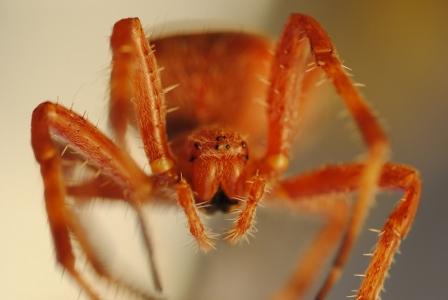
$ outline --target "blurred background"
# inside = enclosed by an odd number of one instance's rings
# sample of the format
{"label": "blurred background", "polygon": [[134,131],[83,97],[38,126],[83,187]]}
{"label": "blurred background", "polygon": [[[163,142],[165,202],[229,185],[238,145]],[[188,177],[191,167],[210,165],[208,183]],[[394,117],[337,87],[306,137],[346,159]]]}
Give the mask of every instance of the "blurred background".
{"label": "blurred background", "polygon": [[[45,99],[57,100],[81,113],[87,111],[90,120],[106,130],[108,81],[110,57],[108,39],[113,23],[122,17],[139,16],[145,26],[160,34],[169,33],[170,26],[165,24],[196,21],[200,28],[208,28],[212,24],[261,33],[276,39],[289,13],[296,12],[310,14],[320,22],[332,38],[344,63],[352,69],[357,81],[366,84],[363,93],[378,113],[389,134],[393,151],[392,160],[413,165],[421,172],[424,184],[421,205],[411,232],[401,247],[401,252],[392,268],[383,299],[444,299],[447,293],[448,241],[446,233],[448,226],[446,192],[448,169],[447,145],[448,89],[446,81],[448,38],[448,6],[445,1],[307,1],[258,0],[242,1],[94,1],[63,2],[59,1],[4,1],[0,1],[0,153],[1,167],[0,190],[2,194],[0,202],[0,288],[3,299],[78,299],[80,290],[56,265],[44,207],[41,177],[30,146],[30,122],[32,109]],[[197,254],[187,233],[184,216],[174,209],[154,209],[148,213],[157,247],[157,255],[169,299],[263,299],[283,284],[289,270],[321,224],[310,217],[261,208],[258,215],[258,233],[251,243],[233,247],[219,243],[218,250],[207,256]],[[319,106],[318,120],[299,136],[305,147],[298,148],[292,170],[296,172],[321,165],[326,162],[341,162],[356,158],[364,149],[358,134],[349,119],[339,117],[344,108],[329,88],[329,97]],[[142,263],[138,235],[132,213],[123,206],[97,202],[86,213],[97,237],[104,256],[109,258],[111,267],[125,278],[145,284],[149,280]],[[383,193],[379,197],[341,279],[332,291],[328,299],[342,299],[358,286],[360,280],[352,275],[362,272],[369,261],[361,255],[369,250],[375,242],[375,236],[367,231],[368,227],[381,227],[400,193]],[[121,294],[109,293],[107,298],[127,298]]]}

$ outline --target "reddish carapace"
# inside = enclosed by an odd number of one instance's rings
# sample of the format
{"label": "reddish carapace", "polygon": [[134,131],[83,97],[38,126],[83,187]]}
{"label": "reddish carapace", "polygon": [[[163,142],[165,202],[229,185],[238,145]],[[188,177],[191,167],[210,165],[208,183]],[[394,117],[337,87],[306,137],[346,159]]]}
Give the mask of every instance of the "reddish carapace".
{"label": "reddish carapace", "polygon": [[[162,196],[172,192],[185,213],[191,234],[205,252],[215,246],[200,217],[199,210],[206,213],[240,211],[233,227],[224,237],[231,242],[236,243],[251,230],[257,206],[262,199],[295,205],[313,203],[314,211],[328,219],[326,224],[317,236],[284,287],[273,298],[278,299],[301,299],[320,273],[325,257],[329,255],[343,235],[342,242],[327,279],[316,298],[322,300],[340,276],[349,252],[361,229],[377,187],[403,189],[405,193],[381,231],[356,299],[377,299],[393,257],[401,241],[409,231],[417,209],[420,195],[420,181],[418,173],[411,167],[387,162],[389,148],[387,138],[372,112],[346,73],[327,34],[312,17],[294,13],[289,18],[276,48],[267,39],[253,34],[222,32],[177,35],[148,41],[137,18],[123,19],[115,24],[111,39],[112,63],[110,103],[110,121],[115,143],[84,118],[59,104],[44,102],[34,110],[32,120],[32,145],[43,176],[47,212],[58,261],[92,299],[99,299],[98,293],[76,268],[71,235],[75,237],[87,259],[98,275],[147,299],[152,299],[151,295],[127,285],[109,273],[95,253],[77,217],[66,204],[66,196],[72,196],[75,202],[97,198],[105,198],[125,201],[134,209],[139,219],[156,289],[161,293],[162,287],[153,257],[153,246],[143,218],[142,205],[154,201],[171,202]],[[322,74],[330,80],[357,124],[368,149],[365,162],[325,166],[319,169],[285,179],[279,178],[288,167],[290,149],[300,112]],[[151,176],[143,172],[126,150],[126,133],[128,124],[132,124],[139,130],[152,171]],[[331,205],[319,202],[320,195],[357,191],[357,199],[350,215],[346,203],[335,198]],[[78,184],[70,183],[66,178],[78,163],[91,169],[95,175]],[[276,201],[265,195],[266,188],[272,189]]]}

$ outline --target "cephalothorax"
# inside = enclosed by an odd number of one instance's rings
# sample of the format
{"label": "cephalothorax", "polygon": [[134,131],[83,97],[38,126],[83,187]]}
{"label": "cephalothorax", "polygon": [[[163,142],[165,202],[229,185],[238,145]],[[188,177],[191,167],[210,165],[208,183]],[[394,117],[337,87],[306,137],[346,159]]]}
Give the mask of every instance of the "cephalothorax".
{"label": "cephalothorax", "polygon": [[[251,230],[257,207],[269,186],[278,201],[295,205],[313,203],[313,210],[326,218],[327,222],[299,263],[292,277],[274,298],[279,299],[300,299],[318,276],[323,257],[331,253],[343,232],[343,239],[332,268],[316,299],[323,299],[340,274],[351,248],[359,233],[377,188],[399,188],[405,192],[381,231],[356,299],[377,299],[388,269],[401,241],[409,231],[417,209],[420,195],[420,181],[418,173],[411,167],[387,162],[389,146],[383,130],[344,69],[328,36],[313,18],[300,14],[292,14],[272,55],[272,45],[267,39],[253,34],[222,32],[177,35],[148,41],[137,18],[122,19],[114,25],[110,46],[113,52],[109,116],[115,142],[109,139],[83,117],[57,103],[44,102],[34,110],[32,120],[32,146],[44,180],[46,207],[58,261],[93,300],[99,298],[96,291],[76,268],[71,235],[77,240],[87,259],[98,275],[118,285],[127,286],[109,273],[97,257],[79,221],[66,203],[65,196],[72,196],[75,201],[87,201],[93,198],[105,198],[125,201],[134,209],[139,219],[155,285],[158,291],[163,290],[154,261],[151,240],[143,220],[142,205],[155,200],[169,202],[160,195],[175,194],[178,203],[185,213],[191,233],[202,250],[209,250],[215,246],[198,213],[200,209],[207,213],[233,211],[238,207],[239,214],[232,229],[224,237],[231,242],[237,242]],[[290,149],[301,107],[306,104],[321,75],[326,76],[333,84],[358,126],[369,151],[364,162],[325,166],[319,169],[285,179],[279,178],[289,165]],[[125,139],[128,122],[139,130],[153,174],[145,174],[128,153]],[[358,197],[350,215],[344,201],[335,200],[331,206],[319,203],[321,194],[358,191]],[[93,175],[76,185],[65,180],[77,163],[90,168]],[[153,297],[137,289],[126,287],[147,300]],[[263,201],[275,201],[267,195]]]}
{"label": "cephalothorax", "polygon": [[[240,179],[245,171],[249,157],[247,144],[237,133],[227,130],[209,128],[201,130],[192,134],[188,139],[186,145],[189,165],[188,163],[183,169],[183,174],[187,179],[187,181],[192,183],[192,188],[196,193],[195,197],[196,203],[209,203],[212,205],[207,207],[207,211],[220,210],[227,213],[230,209],[231,205],[235,205],[239,202],[231,199],[235,199],[242,195],[244,188],[240,186],[242,183]],[[185,159],[181,154],[178,159]]]}

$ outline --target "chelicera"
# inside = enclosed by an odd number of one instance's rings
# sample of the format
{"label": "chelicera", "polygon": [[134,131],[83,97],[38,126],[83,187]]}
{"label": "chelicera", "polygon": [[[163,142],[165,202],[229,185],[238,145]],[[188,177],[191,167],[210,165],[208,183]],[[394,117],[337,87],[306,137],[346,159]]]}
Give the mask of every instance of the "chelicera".
{"label": "chelicera", "polygon": [[[418,173],[411,167],[388,162],[389,145],[385,133],[344,69],[327,34],[312,17],[294,13],[289,18],[273,54],[271,42],[260,36],[246,33],[220,32],[177,35],[148,41],[137,18],[122,19],[115,24],[111,38],[112,64],[109,120],[114,134],[114,142],[83,117],[59,104],[45,101],[34,110],[32,118],[32,146],[43,177],[47,212],[58,261],[92,299],[100,298],[94,288],[76,268],[71,236],[75,237],[88,261],[98,275],[119,285],[126,285],[109,273],[97,257],[79,221],[65,201],[69,195],[76,201],[88,201],[94,198],[104,198],[126,202],[134,209],[139,219],[156,289],[161,293],[162,287],[154,260],[151,239],[143,221],[142,205],[156,200],[168,203],[172,200],[162,195],[173,194],[185,214],[191,234],[203,251],[214,248],[213,240],[201,220],[199,210],[205,213],[239,211],[235,224],[224,238],[233,243],[245,237],[251,230],[257,207],[262,199],[297,205],[313,204],[314,210],[326,217],[327,222],[299,263],[290,279],[273,298],[280,299],[301,299],[320,273],[323,258],[330,254],[342,236],[342,242],[327,278],[316,298],[322,300],[339,277],[354,242],[358,236],[377,188],[403,190],[404,194],[380,232],[377,243],[360,287],[354,295],[356,299],[377,299],[393,257],[401,241],[409,231],[418,206],[421,186]],[[301,106],[307,102],[316,82],[322,74],[330,80],[357,124],[368,149],[366,159],[361,163],[330,164],[318,169],[284,179],[280,176],[288,167],[290,150]],[[125,136],[129,122],[139,130],[153,174],[147,175],[128,153]],[[332,205],[321,203],[318,196],[353,191],[359,192],[350,215],[344,202],[336,199]],[[77,163],[92,170],[94,175],[75,185],[65,179]],[[127,288],[148,300],[153,296],[131,287]],[[268,188],[275,197],[265,195]]]}

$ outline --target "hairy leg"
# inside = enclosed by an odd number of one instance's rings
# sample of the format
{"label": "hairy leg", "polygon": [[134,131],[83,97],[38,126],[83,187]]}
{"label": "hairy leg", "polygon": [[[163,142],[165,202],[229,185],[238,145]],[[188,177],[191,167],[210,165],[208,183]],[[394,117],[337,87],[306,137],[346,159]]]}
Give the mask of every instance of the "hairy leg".
{"label": "hairy leg", "polygon": [[[369,158],[374,161],[384,160],[388,148],[387,139],[383,130],[365,101],[351,81],[343,68],[330,39],[318,23],[311,17],[300,14],[293,14],[289,18],[277,47],[274,59],[272,63],[270,84],[268,94],[268,115],[269,127],[267,148],[262,167],[266,172],[278,173],[284,170],[288,165],[290,145],[294,135],[293,129],[297,118],[297,99],[305,100],[304,93],[308,93],[316,79],[316,70],[322,70],[332,82],[356,122],[369,149]],[[310,59],[313,63],[309,66]]]}
{"label": "hairy leg", "polygon": [[271,67],[271,75],[267,97],[267,110],[268,120],[267,147],[265,155],[260,165],[262,173],[275,176],[287,169],[289,162],[289,153],[292,142],[295,136],[303,108],[307,102],[311,101],[307,95],[314,88],[319,77],[322,73],[321,69],[314,67],[309,67],[314,63],[310,48],[310,44],[308,40],[302,36],[295,36],[287,26],[284,31],[283,35],[277,46],[276,52]]}
{"label": "hairy leg", "polygon": [[118,21],[114,26],[110,43],[113,55],[112,64],[110,102],[110,111],[109,116],[111,125],[119,145],[125,146],[125,136],[129,115],[135,116],[146,154],[149,160],[153,173],[163,173],[173,168],[174,162],[167,139],[166,126],[166,112],[165,101],[155,55],[145,36],[139,20],[135,17]]}
{"label": "hairy leg", "polygon": [[[356,299],[363,300],[377,299],[392,261],[394,255],[398,249],[401,240],[405,238],[411,227],[419,203],[421,188],[421,183],[419,175],[413,168],[398,164],[386,163],[380,172],[379,186],[384,189],[400,189],[404,191],[404,195],[388,218],[380,234],[374,251],[371,255],[371,261],[366,271],[365,276],[357,295]],[[330,193],[358,191],[362,187],[360,177],[366,167],[361,164],[328,165],[321,169],[286,180],[280,183],[279,192],[291,200],[297,201],[301,199]],[[350,248],[346,245],[352,245],[356,237],[350,234],[350,227],[358,223],[351,221],[331,270],[325,282],[316,299],[323,299],[342,272],[342,268],[347,261]],[[304,286],[303,280],[308,280],[297,271],[293,276],[283,292],[287,295],[304,294],[300,287]],[[353,211],[351,220],[360,218],[358,211]],[[312,247],[310,254],[320,250],[316,247]],[[293,299],[294,297],[286,297],[282,299]],[[307,257],[300,261],[307,261]],[[299,264],[298,271],[301,268]]]}
{"label": "hairy leg", "polygon": [[194,199],[193,192],[189,184],[182,178],[176,186],[176,191],[179,205],[182,207],[187,217],[188,221],[189,228],[192,235],[196,240],[200,249],[206,252],[214,248],[214,245],[209,236],[210,234],[206,232],[206,230],[204,226],[199,218],[195,204]]}
{"label": "hairy leg", "polygon": [[266,180],[262,175],[256,174],[248,179],[244,176],[239,180],[243,180],[244,190],[247,191],[244,199],[245,205],[241,212],[235,221],[235,225],[227,234],[226,238],[229,242],[234,244],[243,238],[247,238],[247,234],[251,234],[251,231],[253,227],[253,222],[256,213],[256,209],[264,194],[266,189]]}
{"label": "hairy leg", "polygon": [[[278,55],[283,46],[279,45],[274,61],[272,62],[271,79],[268,96],[268,111],[269,125],[267,153],[261,161],[255,161],[248,169],[253,171],[247,173],[241,178],[247,195],[245,200],[246,204],[236,221],[235,227],[228,234],[226,239],[233,243],[237,242],[249,232],[256,212],[256,207],[261,200],[269,178],[273,177],[286,169],[288,164],[288,154],[291,142],[294,136],[293,132],[299,124],[299,114],[303,113],[309,101],[309,96],[323,72],[318,68],[310,67],[311,59],[308,40],[303,39],[296,44],[295,52],[288,58],[288,62],[282,62]],[[294,69],[294,72],[282,72],[287,69]]]}
{"label": "hairy leg", "polygon": [[[294,117],[294,101],[289,97],[296,97],[300,91],[300,86],[303,82],[303,74],[308,54],[314,57],[314,66],[324,71],[333,84],[360,129],[363,138],[368,148],[368,154],[362,171],[360,175],[358,199],[355,204],[353,217],[350,219],[349,230],[338,255],[336,262],[343,260],[358,235],[373,200],[373,196],[375,191],[382,167],[387,158],[389,150],[388,142],[385,134],[371,110],[344,70],[331,41],[321,26],[311,17],[300,14],[293,14],[289,18],[277,49],[271,72],[271,83],[268,95],[268,114],[269,120],[268,145],[265,157],[261,163],[264,173],[278,174],[287,168],[289,153],[289,144],[292,138],[291,124]],[[335,270],[331,277],[337,278],[339,266],[335,266]]]}
{"label": "hairy leg", "polygon": [[[44,182],[46,206],[58,262],[65,268],[89,295],[93,299],[98,299],[97,295],[87,283],[84,278],[75,268],[75,259],[70,238],[70,232],[76,238],[90,263],[98,275],[113,282],[117,282],[108,272],[96,257],[83,229],[73,213],[68,207],[65,198],[67,193],[62,172],[60,153],[53,139],[55,137],[63,140],[98,169],[105,176],[113,181],[118,192],[134,207],[149,197],[153,189],[153,185],[150,178],[140,169],[130,157],[116,146],[98,130],[82,117],[59,105],[48,102],[44,102],[34,110],[32,120],[32,144],[36,159],[41,167],[41,171]],[[138,292],[142,296],[149,299],[151,296]]]}

